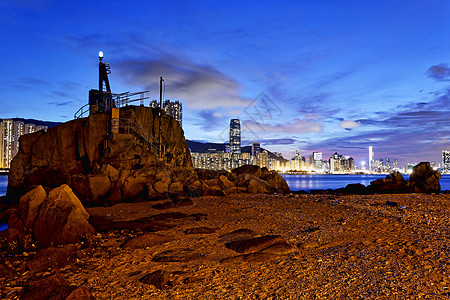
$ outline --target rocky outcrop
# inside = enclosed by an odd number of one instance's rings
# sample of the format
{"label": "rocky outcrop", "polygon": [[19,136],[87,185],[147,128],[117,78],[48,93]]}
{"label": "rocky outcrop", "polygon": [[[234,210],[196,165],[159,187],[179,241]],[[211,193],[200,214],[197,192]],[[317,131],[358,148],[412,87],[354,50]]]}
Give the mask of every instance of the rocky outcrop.
{"label": "rocky outcrop", "polygon": [[276,193],[283,194],[290,193],[290,189],[285,180],[278,172],[273,170],[271,171],[265,167],[261,168],[257,166],[253,165],[245,165],[238,168],[232,170],[232,173],[237,175],[239,186],[243,186],[242,183],[242,176],[240,175],[248,174],[252,175],[257,178],[250,179],[244,177],[244,182],[249,182],[244,184],[244,186],[247,186],[247,191],[250,193]]}
{"label": "rocky outcrop", "polygon": [[366,187],[361,184],[350,184],[343,188],[335,190],[320,191],[315,191],[315,193],[323,192],[324,193],[334,193],[357,194],[383,194],[406,193],[439,193],[441,188],[440,185],[440,180],[441,174],[436,170],[432,169],[429,162],[422,162],[413,167],[413,171],[409,177],[409,180],[405,180],[403,176],[400,172],[396,171],[386,177],[371,182],[369,186]]}
{"label": "rocky outcrop", "polygon": [[52,190],[44,202],[43,202],[36,220],[34,224],[34,233],[36,241],[40,247],[47,247],[51,245],[61,245],[79,242],[81,237],[87,234],[95,232],[93,227],[88,223],[89,215],[84,208],[79,200],[73,193],[69,186],[63,185]]}
{"label": "rocky outcrop", "polygon": [[422,162],[417,165],[413,167],[413,171],[410,176],[409,180],[411,184],[415,188],[415,192],[439,192],[441,188],[440,183],[441,174],[436,170],[432,169],[429,162]]}
{"label": "rocky outcrop", "polygon": [[[157,153],[150,151],[148,145],[136,134],[132,130],[111,134],[110,128],[111,120],[110,113],[97,113],[85,118],[74,120],[48,129],[48,131],[25,135],[20,138],[20,147],[19,152],[12,161],[8,182],[8,195],[17,200],[34,185],[39,185],[52,188],[65,184],[70,184],[78,195],[83,195],[82,201],[86,203],[96,203],[103,202],[111,196],[111,202],[117,202],[134,195],[127,194],[120,196],[118,190],[122,189],[125,181],[120,181],[121,177],[128,177],[125,171],[129,171],[139,169],[145,166],[164,163],[174,170],[192,170],[190,153],[187,147],[182,128],[177,121],[163,112],[161,117],[157,116],[160,110],[147,107],[128,106],[120,109],[120,119],[124,118],[162,142],[165,147],[164,162],[160,161]],[[116,188],[118,180],[120,187]]]}

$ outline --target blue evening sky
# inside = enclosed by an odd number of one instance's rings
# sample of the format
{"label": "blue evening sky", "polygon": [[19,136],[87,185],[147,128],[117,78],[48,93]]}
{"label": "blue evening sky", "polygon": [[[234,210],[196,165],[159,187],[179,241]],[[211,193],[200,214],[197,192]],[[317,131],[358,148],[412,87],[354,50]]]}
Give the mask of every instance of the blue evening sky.
{"label": "blue evening sky", "polygon": [[450,150],[450,1],[445,0],[239,1],[111,1],[1,0],[0,5],[1,66],[0,71],[0,118],[19,117],[62,122],[70,120],[79,107],[87,103],[88,89],[97,88],[98,51],[102,50],[111,67],[110,82],[114,93],[150,90],[151,100],[159,97],[159,76],[166,81],[166,99],[177,99],[183,102],[183,126],[186,138],[199,141],[227,142],[230,118],[240,118],[243,130],[243,144],[259,141],[264,148],[283,153],[286,158],[291,158],[295,150],[308,157],[314,151],[320,151],[328,158],[333,152],[354,157],[358,165],[368,158],[368,146],[374,146],[375,158],[398,159],[401,165],[408,162],[431,161],[440,162],[442,149]]}

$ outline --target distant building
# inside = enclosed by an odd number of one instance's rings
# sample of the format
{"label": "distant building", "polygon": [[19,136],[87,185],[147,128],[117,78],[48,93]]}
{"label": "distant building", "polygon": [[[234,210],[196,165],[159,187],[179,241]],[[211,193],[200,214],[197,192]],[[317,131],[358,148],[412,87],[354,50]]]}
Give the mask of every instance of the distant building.
{"label": "distant building", "polygon": [[33,124],[25,124],[21,121],[14,121],[11,119],[5,119],[0,122],[0,169],[9,169],[12,160],[14,156],[18,153],[19,149],[19,139],[21,135],[32,133],[41,130],[45,130],[49,127],[45,126],[37,126]]}
{"label": "distant building", "polygon": [[241,152],[241,135],[240,120],[238,119],[231,119],[230,124],[230,153],[233,154],[240,154]]}
{"label": "distant building", "polygon": [[33,133],[36,132],[36,128],[34,124],[30,124],[28,123],[24,125],[25,127],[25,134]]}
{"label": "distant building", "polygon": [[4,169],[10,167],[10,163],[13,157],[13,120],[5,119],[0,124],[0,168]]}
{"label": "distant building", "polygon": [[257,154],[261,152],[261,150],[260,143],[252,143],[252,150],[251,155],[255,157],[257,156]]}
{"label": "distant building", "polygon": [[373,171],[374,153],[373,148],[373,146],[369,146],[369,171]]}
{"label": "distant building", "polygon": [[344,157],[336,152],[334,154],[330,156],[329,163],[330,173],[348,173],[354,171],[355,167],[354,159],[352,157],[348,157],[348,156]]}
{"label": "distant building", "polygon": [[442,169],[443,173],[446,173],[450,172],[450,151],[448,151],[442,150]]}
{"label": "distant building", "polygon": [[[180,126],[182,126],[182,104],[181,102],[177,100],[173,101],[169,100],[165,100],[163,103],[163,109],[166,113],[167,114],[172,117],[179,122]],[[150,103],[150,107],[155,108],[159,108],[160,106],[158,101],[153,99]]]}
{"label": "distant building", "polygon": [[325,165],[323,161],[323,156],[322,152],[313,152],[311,156],[310,157],[310,164],[311,168],[317,172],[323,172],[324,170]]}

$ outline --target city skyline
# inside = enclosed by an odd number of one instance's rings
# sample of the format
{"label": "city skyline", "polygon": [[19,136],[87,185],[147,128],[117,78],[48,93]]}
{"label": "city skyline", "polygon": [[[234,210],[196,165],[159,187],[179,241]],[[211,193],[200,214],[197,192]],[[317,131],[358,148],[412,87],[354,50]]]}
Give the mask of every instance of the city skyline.
{"label": "city skyline", "polygon": [[97,85],[98,50],[104,51],[105,59],[111,66],[110,80],[112,92],[149,90],[150,99],[158,99],[160,75],[166,82],[165,95],[166,99],[179,99],[183,104],[183,128],[187,139],[212,142],[225,142],[228,138],[229,119],[241,119],[242,146],[256,142],[290,159],[298,149],[305,157],[314,152],[330,154],[336,152],[354,157],[357,166],[363,161],[369,164],[367,150],[372,145],[378,158],[397,158],[400,165],[422,161],[441,161],[442,150],[450,150],[449,108],[450,52],[449,1],[378,1],[374,3],[322,1],[318,3],[303,1],[259,2],[255,4],[230,1],[226,3],[205,3],[201,1],[141,4],[134,5],[106,2],[9,1],[1,2],[0,29],[6,46],[0,50],[5,65],[0,72],[3,85],[0,89],[0,118],[24,117],[59,122],[69,121],[77,109],[87,103],[88,91]]}

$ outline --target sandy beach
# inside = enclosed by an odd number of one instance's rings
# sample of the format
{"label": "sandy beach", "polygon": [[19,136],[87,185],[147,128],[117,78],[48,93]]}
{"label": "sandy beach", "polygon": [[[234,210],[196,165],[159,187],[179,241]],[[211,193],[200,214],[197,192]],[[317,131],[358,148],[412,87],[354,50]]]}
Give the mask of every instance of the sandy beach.
{"label": "sandy beach", "polygon": [[[162,210],[151,208],[158,202],[123,203],[107,208],[88,208],[91,218],[102,217],[114,221],[125,221],[148,217],[163,213],[174,212],[203,217],[178,219],[175,227],[156,233],[167,238],[162,244],[155,243],[154,234],[132,229],[106,231],[90,237],[90,243],[77,244],[77,259],[71,264],[59,270],[53,269],[33,276],[46,276],[59,272],[71,285],[87,287],[97,299],[363,299],[441,299],[450,298],[449,257],[449,195],[406,194],[400,195],[290,195],[242,195],[192,198],[194,205]],[[235,231],[241,229],[255,232],[254,237],[280,235],[291,246],[239,253],[226,246],[239,235]],[[7,260],[18,276],[1,286],[2,294],[19,295],[31,276],[29,271],[23,277],[18,274],[33,254]],[[128,248],[122,244],[131,238],[150,234],[150,244],[139,249]],[[158,270],[164,272],[166,279],[160,287],[145,283],[145,276]]]}

